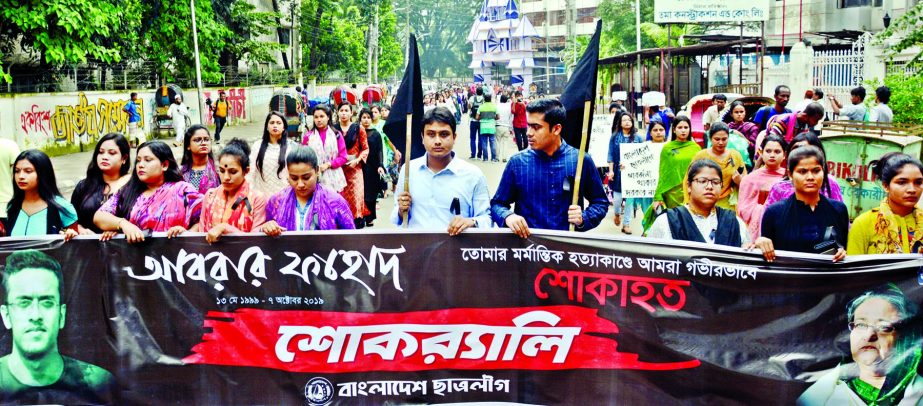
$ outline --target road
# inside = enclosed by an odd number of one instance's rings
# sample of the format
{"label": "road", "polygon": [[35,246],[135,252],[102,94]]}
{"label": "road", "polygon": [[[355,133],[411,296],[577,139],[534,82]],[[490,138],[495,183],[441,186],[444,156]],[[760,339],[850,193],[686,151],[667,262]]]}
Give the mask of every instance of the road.
{"label": "road", "polygon": [[[87,166],[92,156],[92,151],[56,157],[52,158],[59,188],[65,197],[69,198],[77,182],[85,176]],[[251,144],[262,136],[262,122],[225,127],[221,138],[225,142],[233,138],[241,138]],[[495,190],[499,182],[505,163],[484,162],[477,160],[473,162],[484,172],[491,193]],[[466,117],[457,130],[457,136],[454,148],[457,157],[466,159],[470,156],[468,123]],[[379,201],[379,220],[375,222],[374,229],[397,229],[388,220],[394,206],[393,199],[390,197]],[[621,228],[614,225],[612,212],[610,209],[606,218],[597,228],[588,232],[595,234],[621,234]],[[641,228],[640,211],[632,222],[632,229],[637,237],[640,233]],[[178,161],[182,154],[181,148],[173,148],[174,155]],[[512,143],[506,146],[507,153],[512,154],[517,150]]]}

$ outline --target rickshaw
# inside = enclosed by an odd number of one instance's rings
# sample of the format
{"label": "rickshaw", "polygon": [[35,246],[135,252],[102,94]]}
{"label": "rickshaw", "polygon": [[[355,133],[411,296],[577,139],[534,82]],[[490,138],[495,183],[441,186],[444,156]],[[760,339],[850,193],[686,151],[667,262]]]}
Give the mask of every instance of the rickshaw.
{"label": "rickshaw", "polygon": [[168,111],[176,96],[179,96],[184,99],[182,89],[174,84],[167,84],[156,89],[154,95],[154,108],[152,132],[155,138],[160,138],[165,135],[170,136],[173,130],[172,118],[168,117]]}
{"label": "rickshaw", "polygon": [[370,107],[374,105],[379,105],[385,100],[387,96],[386,91],[381,85],[370,85],[363,91],[361,99],[364,107]]}
{"label": "rickshaw", "polygon": [[[705,144],[705,135],[703,119],[704,112],[712,105],[712,99],[715,93],[696,95],[688,101],[681,109],[679,114],[683,114],[690,118],[691,124],[691,132],[693,140],[702,147],[704,148]],[[727,98],[728,105],[732,102],[744,96],[740,94],[732,93],[723,93]]]}
{"label": "rickshaw", "polygon": [[334,108],[343,102],[347,102],[353,105],[357,105],[359,101],[359,98],[354,90],[350,88],[345,85],[342,85],[331,91],[330,96],[331,103],[332,103]]}
{"label": "rickshaw", "polygon": [[[775,102],[772,98],[759,96],[742,96],[735,101],[740,101],[744,106],[746,110],[746,114],[745,121],[753,121],[753,118],[758,110],[763,107],[774,105]],[[729,109],[722,118],[723,122],[728,123],[732,122],[733,118]],[[728,103],[731,103],[730,97]]]}
{"label": "rickshaw", "polygon": [[286,133],[289,138],[301,143],[301,134],[299,130],[302,123],[304,112],[304,108],[301,96],[293,91],[282,90],[274,93],[269,104],[270,111],[277,111],[283,114],[286,118]]}

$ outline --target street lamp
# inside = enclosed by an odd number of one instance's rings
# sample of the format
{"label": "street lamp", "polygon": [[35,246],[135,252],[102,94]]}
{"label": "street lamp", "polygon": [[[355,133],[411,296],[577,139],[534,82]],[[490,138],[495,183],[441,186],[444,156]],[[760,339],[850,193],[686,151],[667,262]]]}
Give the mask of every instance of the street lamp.
{"label": "street lamp", "polygon": [[883,18],[883,22],[884,26],[886,29],[889,28],[891,22],[891,18],[887,11]]}

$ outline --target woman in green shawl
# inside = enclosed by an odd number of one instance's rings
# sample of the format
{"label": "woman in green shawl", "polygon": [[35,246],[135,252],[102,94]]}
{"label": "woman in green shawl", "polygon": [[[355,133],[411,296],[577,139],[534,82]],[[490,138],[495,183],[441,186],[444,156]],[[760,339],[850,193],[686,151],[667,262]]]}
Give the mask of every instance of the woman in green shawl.
{"label": "woman in green shawl", "polygon": [[657,187],[653,198],[654,202],[646,212],[643,221],[645,231],[652,225],[657,213],[661,210],[670,209],[684,204],[683,181],[688,168],[697,152],[702,149],[691,138],[691,121],[686,115],[676,117],[673,121],[670,133],[674,138],[664,145],[661,152]]}

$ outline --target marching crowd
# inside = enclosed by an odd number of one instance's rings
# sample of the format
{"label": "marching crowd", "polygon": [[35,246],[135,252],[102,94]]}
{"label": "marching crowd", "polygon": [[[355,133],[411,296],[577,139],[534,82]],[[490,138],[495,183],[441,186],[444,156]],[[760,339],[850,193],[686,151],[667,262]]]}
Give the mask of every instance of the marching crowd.
{"label": "marching crowd", "polygon": [[[382,131],[389,112],[386,104],[359,109],[347,102],[334,107],[323,103],[307,113],[313,124],[297,141],[286,137],[286,117],[277,111],[266,115],[262,138],[251,145],[235,138],[222,146],[204,125],[191,125],[182,132],[182,157],[177,161],[167,143],[155,140],[139,144],[132,163],[128,138],[118,132],[105,135],[97,143],[84,180],[79,182],[69,202],[59,192],[50,158],[39,150],[19,151],[13,142],[0,143],[0,176],[0,215],[5,236],[63,234],[66,241],[78,235],[98,234],[103,241],[123,233],[129,242],[141,241],[152,232],[164,232],[171,238],[188,231],[204,232],[211,243],[228,234],[258,231],[274,237],[286,231],[351,229],[375,226],[377,201],[393,192],[395,208],[387,220],[402,227],[445,230],[454,236],[469,228],[506,227],[526,239],[533,229],[588,231],[600,224],[612,204],[615,224],[630,235],[632,219],[640,209],[644,234],[652,238],[687,240],[760,250],[769,262],[775,259],[775,249],[832,255],[834,262],[855,254],[921,252],[923,213],[917,206],[923,186],[923,166],[917,157],[889,152],[876,161],[873,172],[887,193],[879,207],[862,214],[850,225],[841,190],[828,172],[824,147],[814,130],[826,113],[815,91],[793,111],[787,108],[791,91],[783,85],[775,89],[775,104],[763,107],[748,120],[745,105],[717,94],[702,119],[707,135],[704,150],[692,138],[692,120],[663,106],[649,106],[641,123],[618,101],[609,107],[614,117],[605,174],[601,178],[591,157],[584,155],[581,176],[576,176],[580,153],[561,139],[567,112],[557,98],[524,99],[520,91],[498,88],[450,88],[426,96],[421,137],[427,154],[399,166],[402,156]],[[620,144],[662,143],[656,190],[652,198],[622,198]],[[875,107],[866,112],[863,88],[857,88],[848,107],[831,98],[834,113],[852,120],[890,120],[888,88],[878,88]],[[491,195],[483,173],[470,159],[505,163],[498,188]],[[469,121],[471,155],[464,159],[453,151],[464,115]],[[579,205],[570,199],[574,188],[579,188]]]}

